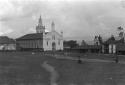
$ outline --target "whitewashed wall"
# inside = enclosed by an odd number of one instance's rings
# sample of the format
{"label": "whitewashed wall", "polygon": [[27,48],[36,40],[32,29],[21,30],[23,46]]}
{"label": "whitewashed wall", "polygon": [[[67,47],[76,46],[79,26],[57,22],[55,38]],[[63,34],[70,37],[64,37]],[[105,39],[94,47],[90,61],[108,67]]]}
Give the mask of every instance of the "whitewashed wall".
{"label": "whitewashed wall", "polygon": [[113,53],[116,53],[116,46],[117,45],[113,44]]}
{"label": "whitewashed wall", "polygon": [[[43,47],[45,51],[52,50],[52,43],[54,42],[56,45],[56,50],[63,50],[63,37],[56,32],[51,32],[46,35],[44,35],[43,43]],[[52,35],[53,36],[55,36],[54,40],[53,38]],[[47,42],[48,40],[48,44],[47,46]],[[60,45],[59,43],[60,41]]]}
{"label": "whitewashed wall", "polygon": [[109,44],[109,53],[112,53],[112,46],[113,45]]}
{"label": "whitewashed wall", "polygon": [[4,45],[0,45],[0,50],[16,50],[16,44],[2,44]]}
{"label": "whitewashed wall", "polygon": [[115,53],[116,53],[116,45],[114,44],[109,44],[109,53],[112,53],[110,54]]}

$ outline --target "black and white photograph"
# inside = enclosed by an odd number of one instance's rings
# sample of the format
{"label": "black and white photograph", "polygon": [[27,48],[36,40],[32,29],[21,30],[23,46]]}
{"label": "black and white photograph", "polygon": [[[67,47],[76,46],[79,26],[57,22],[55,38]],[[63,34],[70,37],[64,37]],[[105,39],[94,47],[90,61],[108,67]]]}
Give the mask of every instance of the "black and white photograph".
{"label": "black and white photograph", "polygon": [[125,0],[0,0],[0,85],[125,85]]}

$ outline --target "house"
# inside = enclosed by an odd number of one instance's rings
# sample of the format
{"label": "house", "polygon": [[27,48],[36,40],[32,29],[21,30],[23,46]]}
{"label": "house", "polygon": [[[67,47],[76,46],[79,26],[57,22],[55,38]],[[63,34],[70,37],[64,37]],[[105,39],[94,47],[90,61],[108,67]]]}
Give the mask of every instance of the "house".
{"label": "house", "polygon": [[0,36],[0,49],[1,51],[6,50],[7,52],[7,50],[11,51],[12,50],[16,50],[16,41],[13,39],[9,38],[6,36]]}
{"label": "house", "polygon": [[49,51],[53,51],[51,50],[55,51],[59,50],[63,50],[63,32],[59,33],[55,30],[55,24],[53,21],[51,24],[51,30],[52,31],[48,32],[45,31],[46,27],[43,25],[41,15],[38,22],[38,25],[36,27],[36,33],[33,33],[27,34],[16,39],[17,42],[17,46],[22,50],[36,50]]}
{"label": "house", "polygon": [[125,48],[124,50],[125,46],[124,43],[125,45],[124,40],[124,38],[119,39],[121,40],[116,40],[114,36],[112,35],[109,39],[104,42],[102,46],[102,52],[105,53],[113,54],[118,53],[122,51],[122,52],[125,51]]}

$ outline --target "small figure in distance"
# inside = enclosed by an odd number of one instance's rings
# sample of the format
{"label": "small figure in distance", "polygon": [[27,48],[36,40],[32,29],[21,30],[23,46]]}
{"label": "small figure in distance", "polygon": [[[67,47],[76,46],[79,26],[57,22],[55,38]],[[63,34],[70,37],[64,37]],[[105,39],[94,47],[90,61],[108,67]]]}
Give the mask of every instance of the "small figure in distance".
{"label": "small figure in distance", "polygon": [[115,55],[115,63],[118,63],[119,61],[119,59],[117,55]]}
{"label": "small figure in distance", "polygon": [[36,54],[34,53],[36,52],[32,52],[32,55]]}
{"label": "small figure in distance", "polygon": [[78,63],[81,64],[82,62],[81,58],[82,57],[78,56]]}

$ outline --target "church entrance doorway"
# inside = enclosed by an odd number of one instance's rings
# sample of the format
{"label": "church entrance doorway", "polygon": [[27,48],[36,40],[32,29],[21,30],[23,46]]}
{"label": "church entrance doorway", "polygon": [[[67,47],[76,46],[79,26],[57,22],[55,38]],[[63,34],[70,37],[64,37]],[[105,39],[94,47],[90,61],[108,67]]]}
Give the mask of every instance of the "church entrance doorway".
{"label": "church entrance doorway", "polygon": [[56,49],[56,45],[54,41],[52,44],[52,51],[55,51]]}

